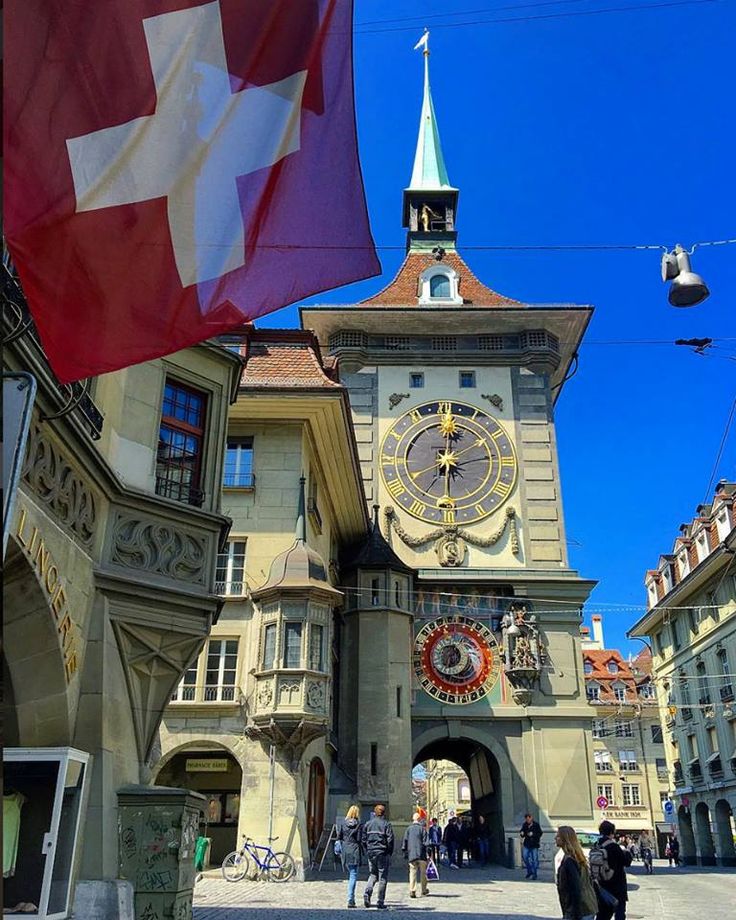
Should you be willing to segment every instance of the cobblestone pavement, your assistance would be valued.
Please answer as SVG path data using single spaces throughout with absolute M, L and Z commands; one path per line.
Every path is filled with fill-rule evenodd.
M 467 869 L 451 872 L 441 866 L 441 880 L 430 883 L 430 896 L 409 900 L 404 861 L 394 860 L 386 900 L 390 912 L 401 911 L 431 920 L 445 920 L 457 916 L 470 920 L 492 917 L 503 920 L 523 917 L 527 920 L 559 920 L 560 910 L 550 870 L 540 872 L 539 882 L 525 882 L 522 870 L 508 870 L 493 866 L 488 869 Z M 209 872 L 195 887 L 193 920 L 353 920 L 366 914 L 365 908 L 346 910 L 346 881 L 335 875 L 325 874 L 307 882 L 272 883 L 256 881 L 226 883 L 217 872 Z M 641 866 L 635 866 L 629 876 L 628 920 L 692 920 L 700 914 L 710 920 L 734 920 L 736 916 L 736 872 L 729 870 L 689 868 L 671 869 L 664 864 L 656 866 L 654 876 L 645 876 Z M 363 875 L 357 887 L 357 902 L 362 905 Z M 382 916 L 371 907 L 371 916 Z

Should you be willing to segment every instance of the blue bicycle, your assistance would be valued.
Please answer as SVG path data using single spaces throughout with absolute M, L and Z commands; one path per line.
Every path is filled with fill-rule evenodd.
M 254 840 L 244 835 L 241 848 L 227 855 L 222 864 L 222 873 L 225 880 L 236 883 L 252 873 L 251 860 L 257 867 L 257 873 L 271 881 L 282 882 L 291 878 L 296 873 L 296 865 L 293 858 L 286 852 L 274 852 L 270 846 L 257 845 Z

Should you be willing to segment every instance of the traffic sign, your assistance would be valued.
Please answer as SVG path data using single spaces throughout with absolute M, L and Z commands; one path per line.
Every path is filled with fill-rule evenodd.
M 664 800 L 662 805 L 664 817 L 667 822 L 671 822 L 673 820 L 675 811 L 674 804 L 671 800 L 667 799 L 668 800 Z
M 608 805 L 608 799 L 604 796 L 599 796 L 596 801 L 597 807 L 600 809 L 606 809 Z

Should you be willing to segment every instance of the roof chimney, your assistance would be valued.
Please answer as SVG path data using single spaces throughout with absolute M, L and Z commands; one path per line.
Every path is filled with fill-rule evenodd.
M 598 614 L 594 614 L 591 618 L 592 625 L 593 639 L 599 649 L 604 649 L 605 647 L 602 622 L 602 615 Z

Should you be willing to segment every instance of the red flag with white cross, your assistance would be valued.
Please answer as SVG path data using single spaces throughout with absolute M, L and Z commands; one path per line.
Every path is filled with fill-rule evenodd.
M 317 292 L 374 275 L 380 271 L 368 221 L 357 151 L 352 82 L 352 0 L 21 0 L 7 14 L 5 119 L 5 235 L 49 361 L 62 383 L 105 372 L 179 350 Z

